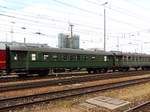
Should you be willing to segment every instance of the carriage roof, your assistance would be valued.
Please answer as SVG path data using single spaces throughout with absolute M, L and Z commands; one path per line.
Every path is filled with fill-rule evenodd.
M 48 46 L 34 46 L 20 45 L 22 46 L 18 45 L 10 45 L 9 48 L 10 46 L 10 50 L 25 51 L 31 51 L 35 52 L 33 51 L 46 52 L 60 53 L 64 53 L 77 54 L 86 54 L 101 55 L 114 55 L 110 52 L 100 51 L 93 51 L 87 50 L 77 49 L 63 48 L 52 48 Z

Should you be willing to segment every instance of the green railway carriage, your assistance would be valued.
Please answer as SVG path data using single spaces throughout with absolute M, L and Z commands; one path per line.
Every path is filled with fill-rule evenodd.
M 135 68 L 137 70 L 138 68 L 147 69 L 150 67 L 150 55 L 146 54 L 132 53 L 128 53 L 116 52 L 115 54 L 114 52 L 115 64 L 116 68 L 120 69 L 118 70 L 123 70 L 128 71 L 130 67 L 131 68 Z
M 85 69 L 90 73 L 108 72 L 107 71 L 107 70 L 111 70 L 116 71 L 114 70 L 123 71 L 128 71 L 130 67 L 131 68 L 135 68 L 136 69 L 140 68 L 145 69 L 149 69 L 150 67 L 150 55 L 144 54 L 132 53 L 112 52 L 96 51 L 92 51 L 77 49 L 73 49 L 55 48 L 51 48 L 48 46 L 38 46 L 22 44 L 10 44 L 5 46 L 7 47 L 5 49 L 4 45 L 0 50 L 1 57 L 0 60 L 0 69 L 1 71 L 5 71 L 8 73 L 12 72 L 16 72 L 19 76 L 25 76 L 28 74 L 32 74 L 47 75 L 51 69 L 55 72 L 56 72 L 64 70 L 63 71 L 67 69 L 71 70 L 78 69 Z
M 111 52 L 97 51 L 89 51 L 85 50 L 69 49 L 56 48 L 42 47 L 37 47 L 21 45 L 22 46 L 12 45 L 14 46 L 9 46 L 9 53 L 10 57 L 9 64 L 9 71 L 12 71 L 20 73 L 21 76 L 24 73 L 37 73 L 41 75 L 47 75 L 50 69 L 57 70 L 63 69 L 67 68 L 71 70 L 72 69 L 80 69 L 85 68 L 89 73 L 94 72 L 94 73 L 102 71 L 107 71 L 107 69 L 112 69 L 114 65 L 114 60 L 113 55 Z

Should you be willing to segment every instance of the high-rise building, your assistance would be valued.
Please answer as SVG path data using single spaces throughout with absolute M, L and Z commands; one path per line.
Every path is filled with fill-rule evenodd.
M 72 39 L 69 35 L 61 33 L 58 35 L 58 47 L 61 48 L 66 48 L 79 49 L 80 44 L 79 43 L 80 39 L 79 35 L 73 35 Z
M 67 35 L 66 35 L 62 33 L 61 32 L 58 36 L 58 47 L 61 48 L 66 48 L 67 42 Z

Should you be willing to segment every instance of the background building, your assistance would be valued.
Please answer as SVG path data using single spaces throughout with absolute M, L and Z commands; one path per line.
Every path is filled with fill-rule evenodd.
M 71 35 L 60 33 L 58 36 L 58 47 L 61 48 L 66 48 L 79 49 L 80 48 L 80 44 L 78 43 L 80 43 L 80 39 L 79 35 L 73 35 L 72 39 L 70 36 Z

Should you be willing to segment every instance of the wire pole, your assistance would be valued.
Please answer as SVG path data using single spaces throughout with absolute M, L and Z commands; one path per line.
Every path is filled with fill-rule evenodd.
M 106 51 L 106 12 L 105 5 L 109 3 L 108 2 L 104 2 L 106 3 L 102 4 L 104 7 L 104 51 Z
M 75 25 L 71 24 L 70 24 L 71 36 L 72 39 L 73 37 L 73 26 Z
M 13 27 L 15 26 L 12 25 L 16 23 L 12 21 L 11 24 L 12 22 L 11 28 L 11 32 L 10 30 L 11 36 L 11 41 L 13 41 L 13 35 L 14 31 Z
M 117 36 L 117 51 L 119 51 L 119 46 L 120 48 L 119 43 L 119 38 L 121 37 Z
M 105 5 L 104 8 L 104 51 L 106 51 L 106 14 Z
M 70 28 L 71 33 L 70 31 L 71 35 L 70 33 L 71 39 L 70 47 L 73 48 L 73 26 L 75 25 L 71 24 L 70 25 L 69 24 Z

